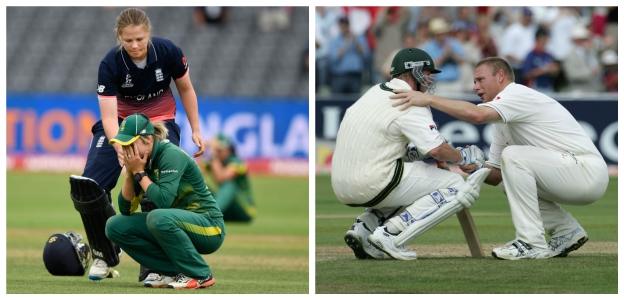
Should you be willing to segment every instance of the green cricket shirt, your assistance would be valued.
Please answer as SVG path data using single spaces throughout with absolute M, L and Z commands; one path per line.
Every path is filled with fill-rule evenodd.
M 151 156 L 145 167 L 145 171 L 152 182 L 145 193 L 148 200 L 152 202 L 159 208 L 177 208 L 208 215 L 215 218 L 223 217 L 212 192 L 208 189 L 198 165 L 187 153 L 167 140 L 163 140 L 154 144 Z M 143 192 L 132 199 L 132 203 L 119 194 L 119 208 L 122 214 L 129 214 L 137 208 Z

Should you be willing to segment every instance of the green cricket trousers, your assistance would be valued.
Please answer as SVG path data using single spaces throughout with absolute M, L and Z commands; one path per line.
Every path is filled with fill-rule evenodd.
M 106 236 L 115 243 L 137 262 L 155 272 L 169 276 L 174 276 L 179 273 L 197 279 L 202 279 L 212 276 L 212 271 L 201 255 L 215 252 L 221 245 L 225 236 L 224 222 L 222 218 L 212 218 L 206 214 L 202 214 L 180 209 L 171 208 L 169 209 L 158 209 L 145 213 L 136 213 L 129 215 L 117 215 L 108 219 L 106 226 Z
M 220 185 L 215 197 L 217 203 L 224 216 L 224 221 L 248 222 L 252 221 L 256 214 L 256 208 L 251 200 L 251 197 L 248 191 L 243 191 L 238 188 L 234 181 L 226 181 Z

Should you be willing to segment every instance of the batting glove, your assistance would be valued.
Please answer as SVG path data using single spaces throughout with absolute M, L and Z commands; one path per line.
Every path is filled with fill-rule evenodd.
M 479 170 L 484 165 L 485 159 L 483 151 L 478 147 L 474 145 L 471 145 L 466 147 L 461 147 L 455 148 L 461 153 L 461 160 L 457 163 L 460 165 L 466 165 L 475 164 Z

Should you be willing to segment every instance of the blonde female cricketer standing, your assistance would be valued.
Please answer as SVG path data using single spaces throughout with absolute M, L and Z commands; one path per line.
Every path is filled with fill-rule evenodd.
M 124 163 L 122 147 L 118 144 L 111 145 L 107 142 L 117 134 L 122 119 L 136 112 L 144 113 L 152 121 L 162 121 L 168 129 L 169 134 L 167 138 L 175 145 L 180 145 L 180 128 L 175 122 L 176 104 L 170 86 L 172 78 L 178 91 L 192 130 L 192 139 L 198 150 L 193 156 L 200 156 L 204 150 L 200 132 L 197 97 L 190 79 L 189 70 L 186 58 L 180 49 L 169 40 L 151 36 L 151 23 L 144 10 L 130 8 L 122 11 L 117 18 L 114 30 L 119 44 L 108 52 L 99 65 L 97 90 L 101 119 L 92 126 L 93 137 L 82 177 L 91 178 L 104 190 L 110 203 L 110 191 L 115 187 Z M 89 272 L 89 279 L 96 280 L 111 277 L 117 272 L 111 268 L 120 262 L 114 247 L 104 236 L 104 221 L 115 213 L 111 205 L 105 203 L 104 216 L 93 217 L 89 215 L 90 211 L 80 211 L 76 199 L 80 199 L 84 202 L 94 201 L 92 196 L 75 187 L 82 185 L 72 183 L 71 193 L 78 211 L 80 212 L 92 250 L 94 261 Z M 155 206 L 146 198 L 141 205 L 143 211 L 148 211 Z M 143 270 L 139 276 L 139 280 L 145 279 L 149 272 Z

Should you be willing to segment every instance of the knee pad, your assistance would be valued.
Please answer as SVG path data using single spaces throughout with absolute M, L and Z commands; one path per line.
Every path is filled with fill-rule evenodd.
M 97 182 L 90 178 L 74 175 L 70 175 L 71 197 L 75 208 L 80 214 L 91 249 L 94 257 L 104 260 L 110 267 L 119 264 L 119 248 L 112 243 L 105 235 L 106 220 L 116 214 L 111 204 L 110 198 L 106 191 L 99 186 Z

